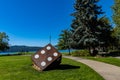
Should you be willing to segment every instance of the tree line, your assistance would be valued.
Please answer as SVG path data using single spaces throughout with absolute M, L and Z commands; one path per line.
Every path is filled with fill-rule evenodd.
M 113 12 L 113 16 L 112 16 L 115 26 L 115 27 L 112 26 L 113 22 L 112 24 L 109 19 L 105 16 L 104 15 L 105 12 L 102 11 L 102 6 L 99 6 L 97 3 L 100 1 L 98 0 L 76 0 L 74 6 L 75 11 L 71 14 L 74 17 L 71 24 L 70 29 L 68 29 L 62 30 L 62 31 L 60 35 L 58 45 L 58 49 L 72 49 L 70 48 L 77 49 L 88 49 L 89 51 L 91 53 L 90 51 L 93 50 L 93 51 L 97 49 L 97 50 L 106 51 L 109 49 L 118 48 L 119 48 L 120 40 L 120 1 L 118 0 L 114 0 L 115 2 L 115 3 L 112 7 Z M 94 54 L 90 54 L 92 55 Z
M 26 46 L 9 46 L 11 47 L 4 52 L 26 52 L 37 51 L 43 47 L 38 47 Z

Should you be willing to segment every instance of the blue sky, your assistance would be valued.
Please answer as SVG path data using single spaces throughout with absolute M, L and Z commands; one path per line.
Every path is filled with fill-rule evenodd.
M 49 36 L 51 35 L 52 39 L 51 37 L 52 42 L 50 42 L 54 45 L 56 45 L 58 41 L 59 35 L 62 32 L 60 31 L 66 29 L 70 28 L 71 23 L 72 19 L 72 16 L 69 15 L 74 12 L 73 5 L 75 0 L 0 0 L 0 32 L 6 32 L 9 37 L 10 41 L 9 42 L 10 45 L 18 45 L 37 46 L 44 46 L 49 43 Z M 113 0 L 100 0 L 99 5 L 101 5 L 103 10 L 104 11 L 106 16 L 111 20 L 112 12 L 113 11 L 109 8 L 113 5 Z

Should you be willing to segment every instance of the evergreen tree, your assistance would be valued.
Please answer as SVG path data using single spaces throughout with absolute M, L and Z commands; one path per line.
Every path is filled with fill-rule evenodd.
M 105 17 L 101 17 L 98 21 L 99 33 L 98 37 L 99 43 L 99 45 L 105 47 L 106 48 L 113 45 L 115 40 L 114 41 L 114 37 L 112 37 L 112 27 L 111 27 L 109 19 Z
M 75 40 L 78 44 L 77 45 L 85 47 L 83 46 L 85 46 L 89 48 L 90 51 L 90 47 L 91 48 L 95 49 L 96 46 L 99 46 L 100 43 L 105 44 L 103 45 L 108 44 L 107 41 L 111 38 L 107 38 L 111 36 L 110 35 L 111 30 L 110 32 L 111 27 L 109 23 L 103 21 L 106 21 L 106 19 L 102 17 L 103 18 L 98 18 L 100 14 L 103 14 L 101 7 L 102 6 L 98 6 L 97 3 L 100 0 L 76 0 L 76 4 L 74 5 L 75 11 L 72 15 L 74 18 L 71 25 L 71 30 L 73 33 L 72 38 L 73 36 L 74 42 Z M 107 36 L 106 40 L 105 37 L 105 36 Z
M 0 51 L 3 51 L 9 48 L 8 43 L 9 40 L 8 37 L 5 32 L 0 32 Z
M 94 47 L 94 46 L 98 45 L 98 41 L 97 34 L 99 34 L 97 26 L 98 24 L 98 19 L 97 21 L 98 15 L 103 13 L 100 6 L 97 6 L 96 2 L 97 4 L 98 0 L 76 0 L 76 5 L 75 3 L 74 7 L 76 11 L 77 12 L 75 12 L 71 15 L 75 17 L 75 19 L 73 21 L 72 26 L 71 24 L 74 40 L 79 44 L 81 45 L 90 47 L 90 46 Z

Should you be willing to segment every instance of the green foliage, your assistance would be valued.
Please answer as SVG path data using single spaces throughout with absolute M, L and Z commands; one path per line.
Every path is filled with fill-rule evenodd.
M 117 26 L 113 29 L 112 36 L 113 37 L 115 42 L 114 46 L 118 48 L 119 48 L 120 42 L 120 27 L 117 27 Z
M 0 51 L 3 51 L 9 48 L 9 44 L 8 43 L 9 39 L 8 38 L 8 34 L 7 36 L 5 32 L 0 32 Z
M 109 46 L 112 40 L 113 40 L 111 36 L 111 26 L 109 20 L 105 17 L 98 18 L 99 15 L 102 14 L 103 14 L 101 7 L 102 6 L 98 6 L 97 2 L 100 0 L 76 0 L 76 2 L 74 6 L 75 10 L 76 10 L 72 15 L 74 18 L 71 25 L 71 30 L 73 34 L 72 35 L 73 39 L 77 44 L 77 45 L 85 47 L 95 47 L 102 43 L 102 47 L 103 45 L 105 46 Z
M 115 50 L 110 50 L 107 52 L 102 53 L 101 51 L 101 54 L 96 55 L 98 56 L 105 57 L 115 57 L 120 56 L 120 50 L 117 50 L 113 49 Z
M 103 13 L 100 6 L 97 6 L 97 4 L 98 0 L 76 0 L 76 4 L 74 6 L 75 10 L 77 11 L 75 12 L 71 15 L 75 17 L 75 20 L 74 18 L 71 26 L 73 34 L 74 39 L 73 37 L 73 39 L 77 42 L 82 46 L 82 45 L 85 46 L 91 46 L 89 45 L 93 46 L 96 46 L 98 44 L 98 40 L 96 32 L 97 33 L 98 33 L 97 28 L 98 23 L 97 19 L 98 15 Z
M 59 41 L 57 46 L 59 50 L 64 49 L 70 49 L 71 45 L 71 32 L 68 30 L 63 30 L 61 34 L 60 35 Z
M 106 55 L 109 56 L 114 56 L 112 57 L 116 56 L 120 56 L 120 50 L 109 50 L 109 54 Z
M 103 47 L 107 47 L 114 44 L 115 42 L 114 37 L 112 35 L 112 27 L 111 27 L 109 19 L 105 17 L 101 17 L 98 21 L 98 27 L 97 25 L 99 32 L 100 33 L 96 36 L 98 36 L 99 44 L 105 46 Z M 101 43 L 103 44 L 100 44 Z
M 119 52 L 120 54 L 120 50 L 109 50 L 110 54 L 112 52 L 117 52 L 118 53 Z
M 90 56 L 89 51 L 87 50 L 77 50 L 72 52 L 72 56 L 79 56 L 77 57 L 82 56 Z
M 120 28 L 119 27 L 115 27 L 114 29 L 113 27 L 113 31 L 112 36 L 118 37 L 116 38 L 118 39 L 120 35 Z
M 116 43 L 115 37 L 113 36 L 111 36 L 112 30 L 109 19 L 105 17 L 106 16 L 100 18 L 99 16 L 99 18 L 97 17 L 101 14 L 103 14 L 101 7 L 102 6 L 98 6 L 98 4 L 97 4 L 99 0 L 76 0 L 76 2 L 74 6 L 75 10 L 75 11 L 72 15 L 74 18 L 72 22 L 70 31 L 68 30 L 64 30 L 60 36 L 58 45 L 58 49 L 68 49 L 66 48 L 80 49 L 89 48 L 90 51 L 90 48 L 94 48 L 99 46 L 100 47 L 106 47 L 111 46 L 115 43 Z
M 112 6 L 113 12 L 113 20 L 116 26 L 120 28 L 120 0 L 114 0 L 114 5 Z
M 39 72 L 32 68 L 32 64 L 31 57 L 29 56 L 9 56 L 3 57 L 5 56 L 1 57 L 0 58 L 0 79 L 3 80 L 91 80 L 89 79 L 96 80 L 104 80 L 100 75 L 93 70 L 87 66 L 81 63 L 68 59 L 63 58 L 62 61 L 61 66 L 60 64 L 59 68 L 52 70 L 41 72 Z
M 118 45 L 115 46 L 119 47 L 120 43 L 120 0 L 114 0 L 114 5 L 112 6 L 113 12 L 113 17 L 112 15 L 113 19 L 113 20 L 115 24 L 114 33 L 113 31 L 113 36 L 116 37 L 117 40 L 116 41 Z

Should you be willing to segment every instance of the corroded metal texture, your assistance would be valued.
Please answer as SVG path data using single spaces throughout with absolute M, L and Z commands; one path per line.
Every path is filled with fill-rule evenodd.
M 34 54 L 32 56 L 33 66 L 36 70 L 43 71 L 49 69 L 51 69 L 57 66 L 61 63 L 61 60 L 62 54 L 57 51 L 51 44 L 46 45 L 44 48 L 43 48 L 39 50 Z

